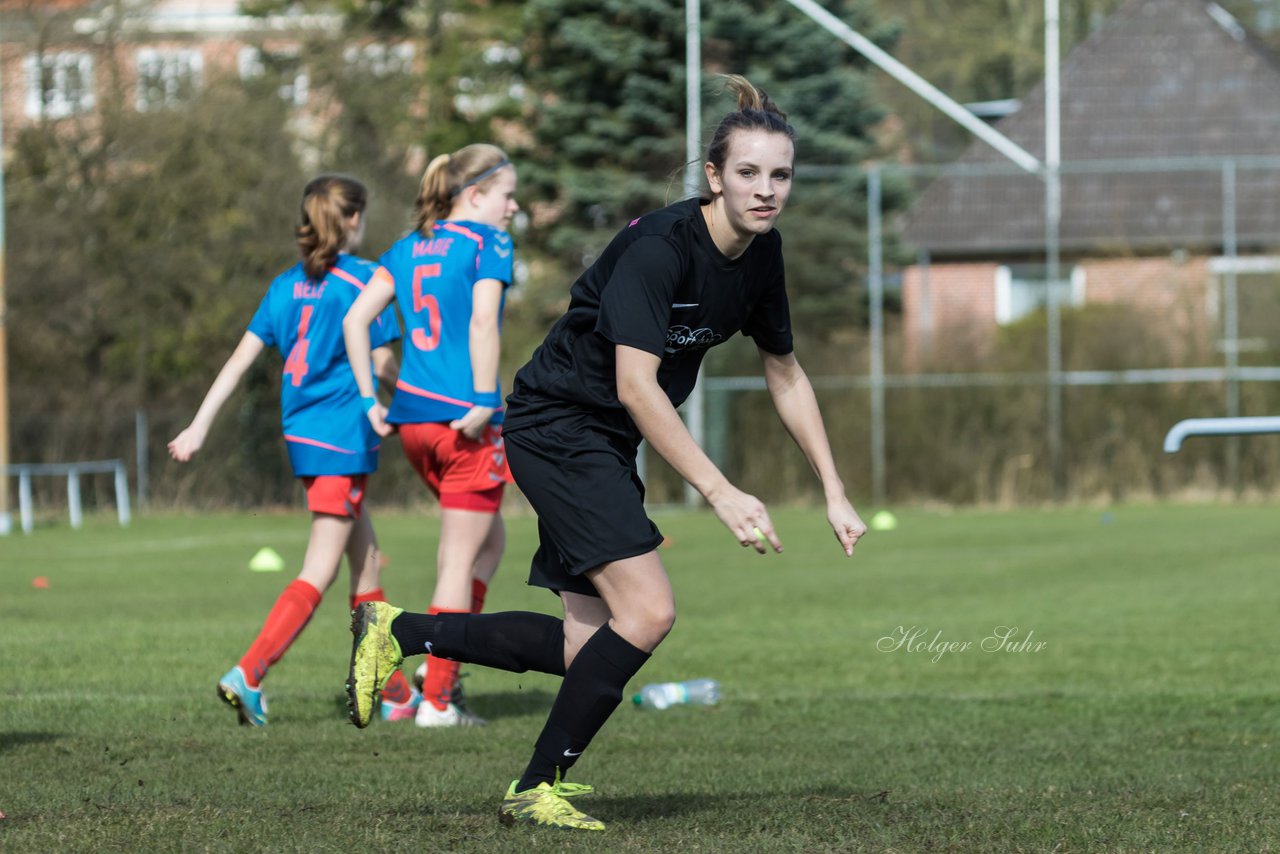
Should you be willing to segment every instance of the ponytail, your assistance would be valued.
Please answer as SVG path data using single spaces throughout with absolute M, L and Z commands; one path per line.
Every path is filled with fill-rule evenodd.
M 714 134 L 708 150 L 707 161 L 713 164 L 718 171 L 723 171 L 729 147 L 730 138 L 734 130 L 762 130 L 767 132 L 783 134 L 794 141 L 795 130 L 787 121 L 787 116 L 768 95 L 764 90 L 756 87 L 741 75 L 723 75 L 726 88 L 736 94 L 738 109 L 724 116 Z
M 363 184 L 351 177 L 339 175 L 322 175 L 310 181 L 305 188 L 300 210 L 300 223 L 296 230 L 296 241 L 299 248 L 304 269 L 309 279 L 318 280 L 323 278 L 336 261 L 338 254 L 347 246 L 350 236 L 349 221 L 354 214 L 363 212 L 367 204 L 367 191 Z
M 451 154 L 438 155 L 429 164 L 423 175 L 415 207 L 414 228 L 424 236 L 429 236 L 436 221 L 448 217 L 458 196 L 466 189 L 472 186 L 486 187 L 497 172 L 511 164 L 503 150 L 492 144 L 471 144 Z

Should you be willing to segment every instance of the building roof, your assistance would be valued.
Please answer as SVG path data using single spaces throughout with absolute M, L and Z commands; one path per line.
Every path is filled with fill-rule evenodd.
M 44 11 L 53 12 L 89 7 L 94 4 L 95 0 L 0 0 L 0 12 Z
M 1280 157 L 1280 63 L 1219 6 L 1203 0 L 1131 0 L 1067 56 L 1061 67 L 1061 156 L 1064 165 L 1060 238 L 1063 251 L 1157 251 L 1179 247 L 1217 247 L 1223 243 L 1222 157 L 1246 158 L 1238 163 L 1236 219 L 1241 246 L 1259 245 L 1280 236 L 1280 168 L 1247 161 L 1249 157 Z M 907 241 L 938 256 L 1009 255 L 1044 251 L 1044 181 L 1011 168 L 1009 174 L 938 177 L 915 202 L 904 223 Z M 1039 157 L 1044 151 L 1044 88 L 1039 85 L 1022 99 L 1022 109 L 995 125 L 1002 133 Z M 1142 172 L 1079 173 L 1080 161 L 1205 157 L 1203 168 Z M 1008 161 L 983 142 L 975 141 L 955 166 L 990 170 Z

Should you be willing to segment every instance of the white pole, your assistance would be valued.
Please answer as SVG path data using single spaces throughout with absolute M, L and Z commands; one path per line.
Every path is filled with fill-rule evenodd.
M 1048 384 L 1047 393 L 1047 441 L 1054 499 L 1062 497 L 1065 487 L 1062 440 L 1062 415 L 1063 407 L 1061 319 L 1057 287 L 1060 278 L 1061 164 L 1059 0 L 1045 0 L 1045 179 L 1046 183 L 1045 202 L 1046 276 L 1048 283 L 1046 310 L 1046 339 Z
M 137 504 L 140 510 L 146 510 L 149 498 L 149 426 L 146 411 L 139 406 L 135 411 L 135 440 Z
M 1059 0 L 1045 0 L 1045 113 L 1046 119 L 1045 164 L 1048 169 L 1057 170 L 1061 163 L 1060 56 Z
M 1236 375 L 1239 368 L 1239 286 L 1235 265 L 1230 265 L 1223 277 L 1223 344 L 1226 372 L 1226 405 L 1228 418 L 1238 418 L 1241 414 L 1240 386 Z M 1234 262 L 1238 254 L 1238 237 L 1236 219 L 1237 174 L 1235 160 L 1225 159 L 1222 165 L 1222 194 L 1223 256 Z M 1227 480 L 1232 489 L 1239 491 L 1242 487 L 1239 479 L 1241 448 L 1238 438 L 1232 437 L 1228 442 L 1226 450 Z
M 117 461 L 114 473 L 114 478 L 119 526 L 127 527 L 131 520 L 131 511 L 126 467 L 124 461 Z
M 79 475 L 77 471 L 73 469 L 68 474 L 67 486 L 70 524 L 72 528 L 77 530 L 82 527 L 82 512 Z
M 686 158 L 683 188 L 684 198 L 690 198 L 698 192 L 700 184 L 701 164 L 701 78 L 700 25 L 700 0 L 686 0 Z
M 786 0 L 791 4 L 899 81 L 1028 172 L 1040 172 L 1040 160 L 984 122 L 863 36 L 852 29 L 813 0 Z
M 21 470 L 19 474 L 19 505 L 20 523 L 24 534 L 29 534 L 33 531 L 34 523 L 33 503 L 31 489 L 31 474 L 25 470 Z
M 5 269 L 6 265 L 6 225 L 5 221 L 4 158 L 0 154 L 0 537 L 10 534 L 12 522 L 9 505 L 9 479 L 8 471 L 10 447 L 10 422 L 7 362 L 6 305 Z M 3 116 L 0 108 L 0 153 L 4 150 Z M 0 79 L 0 92 L 4 91 L 3 83 Z
M 686 0 L 686 161 L 684 173 L 684 197 L 691 198 L 698 192 L 700 184 L 701 160 L 701 62 L 700 39 L 700 0 Z M 700 366 L 695 385 L 685 406 L 687 425 L 692 438 L 702 448 L 705 444 L 705 406 L 703 372 Z M 694 487 L 686 482 L 684 486 L 684 504 L 692 508 L 700 503 L 701 497 Z
M 867 169 L 868 225 L 869 260 L 868 265 L 870 347 L 870 388 L 872 496 L 874 506 L 882 507 L 886 500 L 885 415 L 883 310 L 884 291 L 883 282 L 882 231 L 882 187 L 880 165 L 872 165 Z

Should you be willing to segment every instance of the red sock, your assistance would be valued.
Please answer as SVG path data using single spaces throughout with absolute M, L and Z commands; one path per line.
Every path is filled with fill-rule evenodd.
M 477 579 L 472 579 L 472 600 L 470 613 L 475 614 L 482 612 L 487 592 L 487 584 Z
M 388 680 L 381 693 L 381 701 L 395 703 L 404 703 L 410 701 L 412 690 L 408 681 L 401 670 L 396 670 Z
M 287 586 L 275 603 L 268 615 L 261 631 L 239 663 L 250 687 L 257 687 L 265 676 L 270 666 L 282 656 L 309 621 L 321 599 L 321 592 L 302 579 L 296 579 Z
M 352 594 L 349 598 L 350 610 L 354 610 L 360 604 L 366 602 L 385 602 L 386 600 L 383 588 L 379 587 L 360 594 Z
M 395 703 L 404 703 L 409 701 L 411 696 L 411 689 L 407 679 L 398 669 L 390 678 L 383 690 L 381 696 L 383 701 Z M 379 587 L 357 595 L 353 595 L 348 598 L 353 611 L 359 604 L 366 602 L 386 602 L 384 590 Z
M 443 710 L 451 699 L 453 685 L 457 678 L 460 662 L 427 655 L 427 672 L 422 691 L 424 701 L 428 701 L 438 710 Z M 468 613 L 456 609 L 440 608 L 433 606 L 429 609 L 428 614 L 457 613 Z

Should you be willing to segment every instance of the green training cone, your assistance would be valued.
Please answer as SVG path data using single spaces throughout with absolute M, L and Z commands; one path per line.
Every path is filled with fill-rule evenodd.
M 284 561 L 280 554 L 270 547 L 263 547 L 256 552 L 249 562 L 249 568 L 256 572 L 275 572 L 283 570 L 285 565 Z
M 896 517 L 889 510 L 881 510 L 873 515 L 870 521 L 870 529 L 877 531 L 888 531 L 896 529 L 898 523 Z

